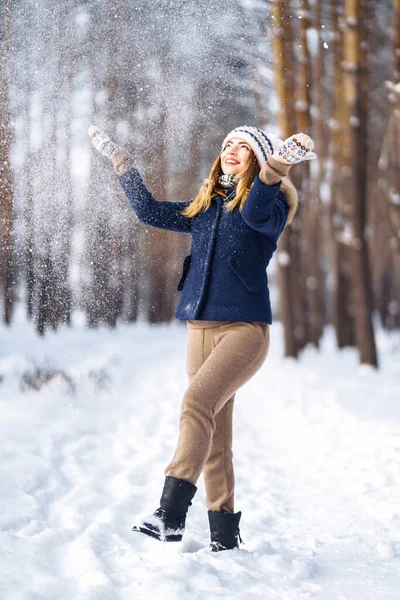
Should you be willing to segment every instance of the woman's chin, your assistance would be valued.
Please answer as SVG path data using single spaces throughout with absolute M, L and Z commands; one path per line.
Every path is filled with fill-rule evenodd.
M 223 167 L 222 170 L 224 175 L 237 175 L 240 171 L 240 170 L 233 168 L 229 168 Z

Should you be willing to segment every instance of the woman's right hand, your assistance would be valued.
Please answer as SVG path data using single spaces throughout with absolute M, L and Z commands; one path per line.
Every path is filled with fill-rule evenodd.
M 95 148 L 104 156 L 110 159 L 113 152 L 119 148 L 109 137 L 103 130 L 96 126 L 93 125 L 88 128 L 88 133 L 92 143 Z
M 93 125 L 88 128 L 88 133 L 91 139 L 93 146 L 104 156 L 110 159 L 113 165 L 115 173 L 119 176 L 133 169 L 133 162 L 127 150 L 118 147 L 109 137 L 105 132 L 98 127 Z
M 129 171 L 133 169 L 133 162 L 131 157 L 127 150 L 120 148 L 113 152 L 110 158 L 113 165 L 114 171 L 118 177 Z

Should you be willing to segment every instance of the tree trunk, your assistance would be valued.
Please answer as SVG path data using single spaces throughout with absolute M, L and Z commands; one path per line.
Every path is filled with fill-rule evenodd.
M 379 284 L 378 297 L 378 306 L 383 325 L 390 329 L 400 327 L 400 182 L 400 93 L 399 89 L 400 77 L 400 0 L 393 0 L 392 73 L 391 81 L 387 83 L 389 104 L 391 108 L 390 116 L 383 141 L 378 165 L 380 176 L 378 184 L 379 188 L 377 196 L 380 201 L 380 210 L 378 214 L 376 228 L 382 232 L 380 238 L 388 242 L 384 252 L 384 263 L 380 262 L 377 275 Z
M 296 255 L 302 258 L 302 265 L 297 269 L 302 285 L 305 308 L 303 315 L 305 328 L 303 344 L 310 343 L 318 347 L 323 328 L 324 315 L 322 290 L 324 283 L 321 266 L 323 255 L 320 232 L 322 224 L 319 195 L 320 158 L 317 164 L 311 164 L 307 162 L 295 167 L 295 177 L 301 190 L 302 210 L 298 217 L 301 243 L 299 245 L 301 252 Z M 308 40 L 309 33 L 311 28 L 309 0 L 301 0 L 300 4 L 299 25 L 299 49 L 297 57 L 298 62 L 296 104 L 296 114 L 297 130 L 312 134 L 316 129 L 314 122 L 315 116 L 321 112 L 322 103 L 318 104 L 314 91 L 321 88 L 321 73 L 316 73 L 319 78 L 313 76 Z M 322 134 L 314 138 L 318 153 L 323 151 Z M 320 37 L 320 23 L 316 22 L 313 28 Z M 314 61 L 321 59 L 316 51 Z M 321 132 L 320 118 L 317 133 Z
M 367 84 L 368 78 L 366 45 L 367 37 L 365 30 L 361 30 L 365 17 L 366 0 L 349 0 L 345 0 L 345 9 L 346 25 L 344 33 L 344 68 L 345 100 L 347 107 L 350 145 L 351 167 L 350 186 L 348 192 L 352 201 L 350 213 L 351 237 L 351 275 L 352 291 L 355 308 L 355 329 L 356 341 L 361 363 L 367 363 L 377 367 L 377 359 L 372 318 L 373 304 L 369 257 L 369 251 L 365 235 L 367 210 L 367 123 L 368 105 Z
M 170 246 L 172 236 L 177 235 L 161 229 L 149 228 L 148 234 L 149 280 L 149 301 L 147 315 L 151 324 L 171 320 L 172 312 L 170 296 L 171 284 L 169 280 Z M 154 123 L 154 128 L 152 132 L 152 137 L 154 144 L 148 155 L 148 159 L 151 166 L 150 188 L 156 199 L 162 201 L 166 199 L 167 194 L 166 179 L 167 167 L 165 138 L 166 134 L 166 107 L 163 105 L 159 107 L 160 113 Z
M 0 46 L 1 50 L 0 71 L 0 282 L 2 290 L 2 309 L 4 321 L 8 326 L 11 322 L 14 297 L 14 293 L 13 234 L 13 182 L 10 159 L 12 134 L 10 96 L 11 42 L 12 0 L 4 0 L 0 7 L 1 41 Z
M 322 18 L 321 14 L 322 0 L 316 0 L 314 25 L 318 38 L 317 51 L 313 62 L 312 113 L 311 133 L 317 149 L 319 158 L 310 164 L 310 212 L 312 216 L 310 220 L 310 235 L 306 237 L 313 240 L 314 251 L 311 256 L 312 266 L 309 283 L 310 290 L 310 301 L 312 309 L 313 319 L 311 326 L 311 340 L 314 345 L 319 346 L 319 342 L 322 335 L 326 321 L 326 304 L 325 299 L 326 275 L 322 266 L 327 257 L 328 222 L 325 207 L 321 201 L 321 189 L 325 176 L 326 152 L 327 147 L 324 126 L 324 115 L 323 111 L 324 103 L 323 79 L 324 75 L 324 50 L 322 40 Z
M 295 121 L 293 101 L 294 94 L 292 42 L 293 34 L 290 19 L 290 6 L 284 7 L 280 0 L 273 0 L 272 5 L 273 26 L 272 51 L 275 74 L 275 87 L 279 105 L 278 122 L 282 137 L 286 138 L 290 136 Z M 284 328 L 285 350 L 285 356 L 297 357 L 301 343 L 304 338 L 304 329 L 303 325 L 296 316 L 296 303 L 297 305 L 297 314 L 302 311 L 301 297 L 298 293 L 298 265 L 294 261 L 293 243 L 296 237 L 294 227 L 287 227 L 280 237 L 277 256 L 279 269 L 280 316 Z
M 331 240 L 331 249 L 334 280 L 333 295 L 333 322 L 339 348 L 355 345 L 354 309 L 350 295 L 351 288 L 350 281 L 350 253 L 344 233 L 346 231 L 349 208 L 347 197 L 350 155 L 345 106 L 343 100 L 344 93 L 342 67 L 343 57 L 343 49 L 341 37 L 341 22 L 343 14 L 343 4 L 335 0 L 331 0 L 332 29 L 333 33 L 331 45 L 333 57 L 333 88 L 331 130 L 331 140 L 329 149 L 330 167 L 328 178 L 331 190 L 330 214 Z

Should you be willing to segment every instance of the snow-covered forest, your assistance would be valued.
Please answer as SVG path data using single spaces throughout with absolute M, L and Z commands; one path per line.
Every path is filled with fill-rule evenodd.
M 0 5 L 0 477 L 0 600 L 161 600 L 217 598 L 300 600 L 398 600 L 400 575 L 400 109 L 400 0 L 206 0 L 1 0 Z M 158 499 L 165 460 L 174 450 L 180 405 L 185 389 L 185 327 L 174 320 L 182 262 L 188 252 L 189 236 L 144 226 L 131 209 L 107 160 L 93 150 L 86 131 L 92 123 L 101 127 L 131 153 L 150 190 L 159 201 L 194 199 L 228 132 L 238 125 L 253 125 L 285 139 L 299 130 L 312 136 L 319 160 L 295 166 L 290 176 L 299 193 L 299 209 L 291 226 L 284 231 L 268 271 L 273 315 L 270 356 L 253 381 L 238 393 L 235 423 L 235 461 L 244 546 L 216 557 L 209 553 L 203 491 L 200 486 L 184 542 L 171 549 L 131 534 L 132 517 Z
M 385 0 L 376 12 L 372 1 L 344 2 L 297 0 L 293 2 L 234 0 L 227 6 L 214 0 L 202 4 L 190 1 L 118 2 L 112 0 L 81 2 L 2 2 L 1 125 L 1 259 L 2 311 L 5 322 L 11 324 L 15 310 L 21 304 L 40 335 L 70 321 L 73 310 L 83 314 L 88 326 L 146 319 L 151 323 L 171 321 L 177 301 L 176 284 L 188 243 L 185 236 L 145 229 L 134 216 L 107 164 L 91 152 L 86 129 L 91 122 L 102 126 L 133 153 L 137 165 L 157 199 L 192 199 L 208 172 L 225 133 L 240 123 L 254 124 L 284 138 L 301 129 L 314 137 L 319 158 L 315 164 L 298 167 L 293 176 L 300 193 L 301 208 L 294 223 L 280 241 L 276 272 L 275 316 L 285 324 L 285 354 L 295 357 L 309 342 L 317 347 L 326 324 L 334 324 L 339 347 L 357 346 L 362 362 L 377 364 L 374 328 L 378 322 L 386 329 L 400 328 L 398 89 L 399 61 L 398 3 Z

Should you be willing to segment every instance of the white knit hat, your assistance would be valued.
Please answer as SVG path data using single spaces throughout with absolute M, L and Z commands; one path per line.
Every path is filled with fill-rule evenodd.
M 249 144 L 255 155 L 261 169 L 271 155 L 283 142 L 277 136 L 269 134 L 258 128 L 249 126 L 240 126 L 231 131 L 224 140 L 222 146 L 222 150 L 224 149 L 227 142 L 233 138 L 240 138 L 244 140 Z

